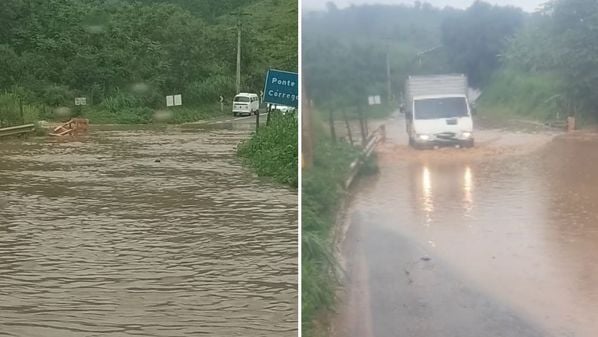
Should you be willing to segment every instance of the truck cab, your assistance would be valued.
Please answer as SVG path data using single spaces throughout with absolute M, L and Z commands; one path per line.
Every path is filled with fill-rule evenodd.
M 430 147 L 445 145 L 457 145 L 463 147 L 474 147 L 473 124 L 471 110 L 467 95 L 468 86 L 464 75 L 437 75 L 435 76 L 428 76 L 410 77 L 406 86 L 408 101 L 406 105 L 406 111 L 407 129 L 410 145 L 417 148 Z

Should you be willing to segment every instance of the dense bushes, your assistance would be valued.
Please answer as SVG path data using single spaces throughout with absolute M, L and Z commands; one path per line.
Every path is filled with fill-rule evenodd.
M 560 114 L 560 117 L 564 117 L 562 113 L 563 109 L 561 96 L 564 83 L 559 77 L 548 72 L 543 72 L 531 73 L 509 68 L 505 68 L 495 74 L 480 99 L 478 106 L 481 113 L 497 116 L 510 117 L 517 115 L 539 120 L 546 120 L 553 119 Z
M 31 123 L 38 121 L 43 115 L 43 111 L 40 106 L 27 104 L 22 103 L 19 95 L 14 93 L 4 93 L 0 95 L 0 127 L 5 127 Z
M 221 94 L 230 102 L 236 90 L 235 83 L 237 40 L 237 12 L 252 13 L 243 19 L 241 91 L 258 92 L 263 86 L 263 79 L 268 67 L 297 71 L 297 18 L 296 1 L 284 2 L 273 0 L 222 0 L 216 5 L 207 0 L 129 1 L 125 0 L 103 1 L 73 0 L 48 1 L 36 0 L 2 0 L 0 6 L 0 91 L 12 91 L 19 87 L 28 94 L 20 96 L 26 104 L 44 105 L 50 108 L 61 107 L 73 107 L 74 97 L 86 97 L 92 116 L 115 122 L 141 123 L 151 120 L 152 110 L 164 109 L 165 95 L 182 94 L 187 108 L 199 108 L 216 103 Z M 107 110 L 99 115 L 98 110 Z
M 264 127 L 260 128 L 258 132 L 253 135 L 251 139 L 241 144 L 238 150 L 239 155 L 247 160 L 260 176 L 272 177 L 275 181 L 296 187 L 298 183 L 298 124 L 296 115 L 292 114 L 288 114 L 272 113 L 271 123 Z
M 481 99 L 481 112 L 497 113 L 498 109 L 503 111 L 498 114 L 512 113 L 543 119 L 576 115 L 584 120 L 591 121 L 598 117 L 598 100 L 594 92 L 598 82 L 598 58 L 594 52 L 598 46 L 598 38 L 594 32 L 598 27 L 598 7 L 595 1 L 583 0 L 557 0 L 547 5 L 546 10 L 531 16 L 526 25 L 509 44 L 502 54 L 503 67 L 494 75 L 493 80 L 487 87 Z

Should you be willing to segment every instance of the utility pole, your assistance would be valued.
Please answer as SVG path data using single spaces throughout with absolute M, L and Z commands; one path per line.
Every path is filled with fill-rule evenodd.
M 315 140 L 313 139 L 314 135 L 311 115 L 312 111 L 311 101 L 307 97 L 305 87 L 303 87 L 302 92 L 301 118 L 302 124 L 302 144 L 301 148 L 302 154 L 302 168 L 309 169 L 313 164 L 314 148 L 314 144 Z M 305 81 L 303 81 L 303 82 L 305 86 Z
M 239 13 L 238 21 L 237 24 L 238 34 L 237 49 L 236 80 L 236 91 L 237 95 L 240 91 L 241 79 L 241 68 L 240 70 L 241 64 L 241 14 Z
M 391 75 L 390 60 L 389 52 L 387 49 L 386 58 L 386 62 L 387 82 L 387 101 L 390 106 L 392 103 L 392 89 L 391 85 L 392 85 L 391 79 Z

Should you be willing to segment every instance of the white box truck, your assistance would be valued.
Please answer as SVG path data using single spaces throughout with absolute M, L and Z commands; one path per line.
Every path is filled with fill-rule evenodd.
M 466 76 L 462 74 L 448 74 L 446 75 L 410 76 L 407 81 L 405 87 L 407 131 L 409 136 L 409 144 L 415 148 L 432 147 L 443 145 L 458 145 L 464 147 L 474 147 L 473 124 L 470 105 L 468 99 L 468 81 Z

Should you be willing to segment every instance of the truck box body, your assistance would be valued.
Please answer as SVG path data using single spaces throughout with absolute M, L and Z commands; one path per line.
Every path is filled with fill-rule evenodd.
M 406 83 L 406 97 L 407 101 L 406 108 L 411 111 L 414 97 L 429 96 L 438 96 L 461 95 L 467 96 L 468 92 L 468 82 L 467 77 L 463 74 L 448 74 L 446 75 L 412 76 L 409 77 Z

